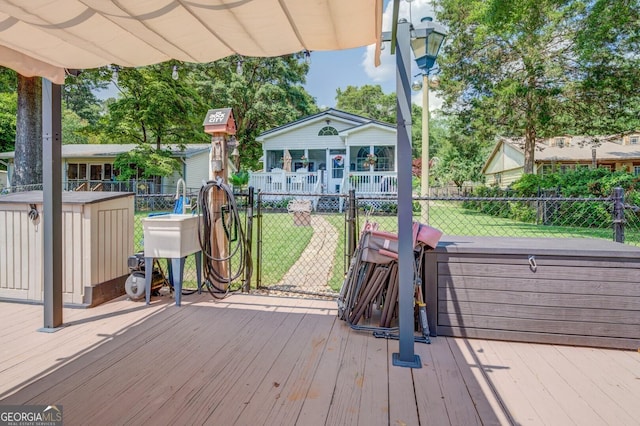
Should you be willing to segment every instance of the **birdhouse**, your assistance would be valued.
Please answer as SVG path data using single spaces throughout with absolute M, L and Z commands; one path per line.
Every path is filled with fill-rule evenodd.
M 231 108 L 221 108 L 219 109 L 212 109 L 208 111 L 203 124 L 205 133 L 213 135 L 222 133 L 229 135 L 236 135 L 236 126 Z

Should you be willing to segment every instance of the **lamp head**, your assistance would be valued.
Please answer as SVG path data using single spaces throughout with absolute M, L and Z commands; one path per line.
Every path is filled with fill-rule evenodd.
M 412 82 L 411 89 L 416 92 L 421 90 L 423 86 L 422 81 L 417 79 Z
M 446 35 L 446 32 L 443 27 L 434 23 L 430 17 L 425 17 L 420 21 L 427 24 L 426 28 L 416 29 L 416 38 L 411 40 L 410 44 L 414 54 L 417 66 L 424 72 L 428 72 L 434 65 L 441 46 Z

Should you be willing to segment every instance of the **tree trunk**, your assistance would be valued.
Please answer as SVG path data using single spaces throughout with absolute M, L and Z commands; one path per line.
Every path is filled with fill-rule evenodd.
M 40 77 L 25 77 L 18 74 L 18 84 L 17 88 L 18 98 L 15 150 L 14 167 L 15 167 L 12 180 L 12 186 L 42 184 L 43 177 L 42 150 L 42 83 Z
M 533 174 L 534 172 L 535 155 L 536 137 L 536 132 L 535 127 L 527 127 L 525 136 L 524 159 L 524 174 Z

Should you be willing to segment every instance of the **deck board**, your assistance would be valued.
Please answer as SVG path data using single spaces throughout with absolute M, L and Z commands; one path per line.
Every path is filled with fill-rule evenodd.
M 391 357 L 398 349 L 398 341 L 373 338 L 370 333 L 352 330 L 337 318 L 334 301 L 238 295 L 217 302 L 205 294 L 185 296 L 182 307 L 175 307 L 170 298 L 154 298 L 151 306 L 121 298 L 90 309 L 64 309 L 65 327 L 55 333 L 40 333 L 43 306 L 0 302 L 0 315 L 4 326 L 0 334 L 0 404 L 62 404 L 67 425 L 153 424 L 358 425 L 404 424 L 408 425 L 597 424 L 636 425 L 640 414 L 640 352 L 446 337 L 433 337 L 431 345 L 415 344 L 415 352 L 421 357 L 422 368 L 412 369 L 392 366 Z
M 473 349 L 466 339 L 451 339 L 446 341 L 458 366 L 473 402 L 480 420 L 483 425 L 495 425 L 508 424 L 513 421 L 507 417 L 501 402 L 497 397 L 495 389 L 487 379 L 484 369 L 486 368 L 480 362 L 473 351 Z

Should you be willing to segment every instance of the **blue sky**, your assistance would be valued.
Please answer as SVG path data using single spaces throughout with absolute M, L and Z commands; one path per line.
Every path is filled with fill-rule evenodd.
M 311 53 L 311 63 L 305 87 L 310 94 L 315 97 L 318 105 L 328 107 L 335 107 L 336 88 L 345 89 L 349 86 L 380 85 L 384 93 L 394 93 L 396 88 L 395 73 L 395 56 L 391 56 L 388 48 L 382 51 L 380 67 L 375 68 L 373 59 L 374 45 L 365 47 L 338 51 L 315 51 Z M 421 27 L 420 19 L 425 16 L 434 16 L 433 8 L 429 0 L 414 0 L 410 2 L 401 0 L 399 18 L 404 18 L 414 23 L 415 27 Z M 384 4 L 383 25 L 383 31 L 391 31 L 392 6 L 390 1 L 385 0 Z M 430 92 L 429 106 L 431 110 L 440 106 L 441 102 Z M 412 102 L 422 106 L 422 92 L 412 92 Z M 420 73 L 413 60 L 412 62 L 412 77 Z

